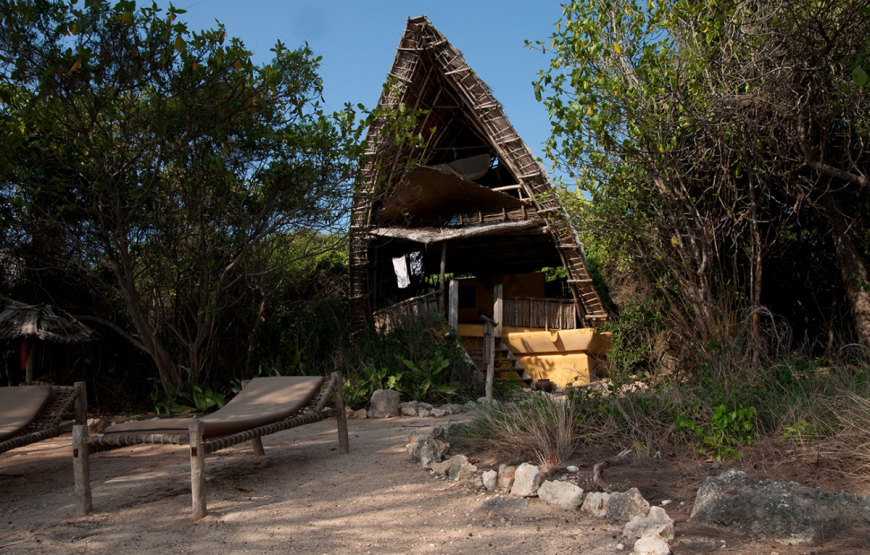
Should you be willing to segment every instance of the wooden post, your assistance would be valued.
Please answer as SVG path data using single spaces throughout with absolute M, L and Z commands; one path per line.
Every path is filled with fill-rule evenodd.
M 447 305 L 444 299 L 445 289 L 446 258 L 447 246 L 447 241 L 443 241 L 442 244 L 439 275 L 439 303 L 440 301 L 439 311 L 441 315 L 445 314 Z
M 458 330 L 458 312 L 459 308 L 458 289 L 459 285 L 457 280 L 451 280 L 449 286 L 448 307 L 449 305 L 448 316 L 448 325 L 454 330 Z
M 482 314 L 480 318 L 484 323 L 484 361 L 487 367 L 485 391 L 487 405 L 491 407 L 493 399 L 492 400 L 495 367 L 494 322 Z
M 75 424 L 73 428 L 72 440 L 73 448 L 74 482 L 75 482 L 74 493 L 76 501 L 77 513 L 80 516 L 85 516 L 92 511 L 92 500 L 89 476 L 89 446 L 86 442 L 88 431 L 87 425 L 83 425 Z
M 503 337 L 503 284 L 495 284 L 493 288 L 494 304 L 493 318 L 495 321 L 495 337 L 499 339 Z
M 190 448 L 191 478 L 192 508 L 192 517 L 195 521 L 201 519 L 207 515 L 206 500 L 205 452 L 202 437 L 204 427 L 202 422 L 196 418 L 189 426 Z
M 87 394 L 86 381 L 74 382 L 74 386 L 77 391 L 77 394 L 75 402 L 75 423 L 79 425 L 87 425 Z
M 343 382 L 340 372 L 335 372 L 330 376 L 335 380 L 334 393 L 335 404 L 338 414 L 336 415 L 339 441 L 339 454 L 348 454 L 349 450 L 348 427 L 346 410 L 343 395 Z

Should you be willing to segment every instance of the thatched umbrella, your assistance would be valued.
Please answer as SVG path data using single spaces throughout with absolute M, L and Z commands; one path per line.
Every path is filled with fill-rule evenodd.
M 42 341 L 66 344 L 72 344 L 94 340 L 97 334 L 92 330 L 64 311 L 60 316 L 48 304 L 28 305 L 12 300 L 0 315 L 0 340 L 12 341 L 17 339 L 21 341 L 20 369 L 25 371 L 26 381 L 33 381 L 36 341 Z

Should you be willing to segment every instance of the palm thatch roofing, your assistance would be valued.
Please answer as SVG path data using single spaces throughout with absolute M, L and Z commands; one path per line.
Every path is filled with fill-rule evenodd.
M 9 303 L 0 315 L 0 340 L 31 339 L 37 339 L 47 342 L 66 344 L 72 344 L 94 340 L 97 334 L 92 330 L 64 311 L 60 316 L 48 304 L 28 305 L 14 301 Z
M 385 120 L 375 121 L 368 130 L 366 159 L 354 202 L 350 232 L 350 273 L 354 331 L 364 328 L 372 316 L 372 294 L 380 289 L 378 277 L 390 274 L 390 258 L 422 249 L 425 268 L 438 268 L 440 249 L 425 249 L 440 236 L 447 242 L 447 273 L 483 276 L 513 274 L 539 270 L 546 266 L 563 266 L 583 325 L 598 326 L 608 317 L 588 272 L 582 245 L 544 169 L 510 124 L 502 107 L 463 56 L 424 16 L 409 19 L 377 108 L 387 113 L 403 108 L 422 113 L 412 134 L 421 138 L 422 146 L 400 142 Z M 472 173 L 466 168 L 483 160 L 483 170 Z M 424 163 L 402 167 L 408 160 Z

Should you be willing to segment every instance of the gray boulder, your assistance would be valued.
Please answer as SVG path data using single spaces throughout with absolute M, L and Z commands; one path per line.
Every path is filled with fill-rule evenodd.
M 400 396 L 399 392 L 393 390 L 379 389 L 372 394 L 368 414 L 368 418 L 383 418 L 399 416 L 400 412 L 399 406 L 400 404 Z
M 513 484 L 510 491 L 511 495 L 519 497 L 528 497 L 536 495 L 542 482 L 542 477 L 537 466 L 527 463 L 523 463 L 517 468 L 515 472 Z
M 592 492 L 587 495 L 581 507 L 581 511 L 589 513 L 590 515 L 602 518 L 606 516 L 607 506 L 611 494 L 606 493 Z
M 650 512 L 650 505 L 642 496 L 637 488 L 632 488 L 624 492 L 617 492 L 611 493 L 606 510 L 606 518 L 620 522 L 627 522 L 636 516 L 640 516 L 644 517 Z
M 792 482 L 756 481 L 740 471 L 729 470 L 716 477 L 707 478 L 697 494 L 690 521 L 758 538 L 797 543 L 809 542 L 826 530 L 856 527 L 870 529 L 870 496 L 859 497 L 853 494 L 824 492 L 819 488 L 811 489 Z
M 561 506 L 564 510 L 576 510 L 580 507 L 583 497 L 583 490 L 577 486 L 571 483 L 562 481 L 545 481 L 537 491 L 538 497 L 548 503 Z
M 674 540 L 674 522 L 661 507 L 651 507 L 647 516 L 635 516 L 626 524 L 623 530 L 623 536 L 631 540 L 635 540 L 640 538 L 649 532 L 655 532 L 662 538 L 669 540 Z
M 422 465 L 426 468 L 434 468 L 436 464 L 441 462 L 444 455 L 451 445 L 447 443 L 424 434 L 420 434 L 412 437 L 410 443 L 406 446 L 409 453 L 414 458 L 419 459 Z

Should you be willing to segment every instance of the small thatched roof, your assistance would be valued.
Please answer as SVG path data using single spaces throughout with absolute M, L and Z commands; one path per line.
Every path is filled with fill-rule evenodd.
M 57 343 L 68 344 L 90 341 L 96 338 L 97 333 L 83 324 L 67 313 L 62 311 L 60 316 L 47 304 L 29 305 L 13 301 L 7 305 L 0 315 L 0 340 L 12 340 L 25 338 Z

